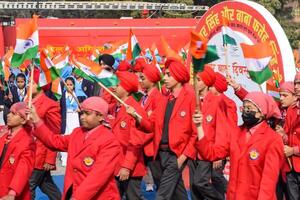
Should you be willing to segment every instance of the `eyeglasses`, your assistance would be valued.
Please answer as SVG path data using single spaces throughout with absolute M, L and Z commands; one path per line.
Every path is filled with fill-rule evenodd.
M 243 106 L 242 108 L 241 106 L 241 110 L 247 112 L 252 112 L 250 111 L 254 112 L 258 112 L 258 110 L 254 109 L 251 107 L 247 107 Z

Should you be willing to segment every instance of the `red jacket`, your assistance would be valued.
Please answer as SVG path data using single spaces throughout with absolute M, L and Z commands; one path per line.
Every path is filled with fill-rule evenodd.
M 169 144 L 170 148 L 178 157 L 183 154 L 192 159 L 196 159 L 196 150 L 194 146 L 195 141 L 197 136 L 196 128 L 192 120 L 192 116 L 195 111 L 195 96 L 189 85 L 185 85 L 181 90 L 176 100 L 172 113 L 169 124 Z M 155 111 L 151 115 L 149 120 L 145 119 L 142 120 L 140 125 L 142 129 L 148 132 L 154 131 L 154 158 L 157 155 L 162 136 L 163 127 L 165 112 L 168 100 L 168 97 L 162 96 L 159 101 L 159 105 Z
M 150 92 L 150 93 L 143 107 L 149 117 L 151 114 L 156 108 L 159 104 L 160 103 L 159 100 L 160 99 L 162 95 L 158 90 L 157 88 L 153 88 Z M 154 134 L 152 133 L 150 133 L 145 135 L 144 154 L 149 157 L 153 157 L 154 156 L 153 143 L 153 138 Z M 140 102 L 142 104 L 143 97 Z
M 227 200 L 276 200 L 276 186 L 281 165 L 282 165 L 284 157 L 283 150 L 283 143 L 280 135 L 276 133 L 268 126 L 266 122 L 262 122 L 257 128 L 250 138 L 248 142 L 246 142 L 246 137 L 247 131 L 243 128 L 239 128 L 235 126 L 229 126 L 224 123 L 224 131 L 230 131 L 229 137 L 220 144 L 214 144 L 205 137 L 196 143 L 196 147 L 203 158 L 211 161 L 223 159 L 228 156 L 230 156 L 230 178 L 227 193 Z
M 295 106 L 291 106 L 288 108 L 284 126 L 285 131 L 288 136 L 288 145 L 292 147 L 296 147 L 300 148 L 300 120 L 299 109 L 296 104 Z M 292 162 L 293 168 L 296 172 L 300 172 L 300 156 L 298 155 L 294 155 L 290 157 Z
M 34 105 L 39 116 L 43 120 L 50 130 L 52 130 L 52 133 L 56 134 L 60 134 L 61 120 L 60 107 L 58 102 L 56 102 L 49 98 L 43 93 L 41 93 L 41 94 L 33 99 L 33 105 Z M 44 164 L 47 163 L 55 166 L 56 162 L 57 153 L 47 148 L 41 141 L 37 140 L 36 139 L 36 144 L 35 163 L 34 168 L 37 169 L 43 169 Z M 51 133 L 50 131 L 49 134 Z
M 120 146 L 113 134 L 105 127 L 101 125 L 90 131 L 86 131 L 81 127 L 74 129 L 71 135 L 60 135 L 49 133 L 51 132 L 44 123 L 40 123 L 36 127 L 34 134 L 37 137 L 50 148 L 55 150 L 68 152 L 67 166 L 65 175 L 63 200 L 65 199 L 66 193 L 71 186 L 73 186 L 73 193 L 72 197 L 78 200 L 86 199 L 95 200 L 119 200 L 120 198 L 114 175 L 114 171 L 119 160 L 118 156 L 120 153 Z
M 29 187 L 29 179 L 32 173 L 34 162 L 35 144 L 33 138 L 30 134 L 26 132 L 26 130 L 22 128 L 18 132 L 11 140 L 8 145 L 8 147 L 0 171 L 0 198 L 8 194 L 9 190 L 12 189 L 17 193 L 16 200 L 30 200 L 31 198 Z M 0 139 L 0 155 L 1 155 L 5 143 L 5 139 L 7 135 L 7 131 Z
M 116 170 L 116 174 L 118 173 L 121 167 L 129 169 L 131 172 L 131 176 L 134 177 L 144 176 L 146 172 L 146 168 L 144 164 L 143 155 L 142 150 L 143 152 L 143 147 L 145 139 L 145 133 L 142 132 L 136 129 L 136 122 L 134 118 L 127 114 L 125 107 L 121 106 L 119 111 L 116 113 L 116 117 L 111 125 L 112 131 L 120 143 L 122 147 L 122 151 L 120 159 L 119 166 Z M 147 118 L 145 112 L 139 104 L 134 98 L 130 96 L 126 99 L 125 103 L 135 108 L 135 109 L 143 118 Z

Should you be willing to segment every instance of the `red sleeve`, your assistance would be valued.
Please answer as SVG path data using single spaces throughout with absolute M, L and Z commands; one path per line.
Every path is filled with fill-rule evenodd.
M 60 151 L 67 152 L 68 150 L 68 149 L 69 142 L 71 135 L 67 135 L 53 134 L 53 133 L 43 122 L 39 122 L 35 127 L 35 130 L 33 131 L 33 135 L 37 137 L 40 141 L 41 140 L 44 145 L 51 149 L 56 151 Z M 75 129 L 71 134 L 75 132 L 77 130 Z
M 93 169 L 88 175 L 81 183 L 80 185 L 74 193 L 73 196 L 74 199 L 93 199 L 96 194 L 100 191 L 103 191 L 103 189 L 111 179 L 113 177 L 116 166 L 119 161 L 118 155 L 120 154 L 120 146 L 118 142 L 117 142 L 115 138 L 111 138 L 99 145 L 99 151 L 97 155 L 96 161 L 93 167 Z
M 268 150 L 265 156 L 265 160 L 264 167 L 260 184 L 260 188 L 257 200 L 273 200 L 276 193 L 276 186 L 278 179 L 280 169 L 284 161 L 283 143 L 281 137 L 279 136 L 274 140 L 273 140 L 267 149 L 269 149 Z
M 23 190 L 31 176 L 34 164 L 35 149 L 35 145 L 33 141 L 28 141 L 29 143 L 25 145 L 26 147 L 22 152 L 21 156 L 20 154 L 20 159 L 11 182 L 9 186 L 9 188 L 13 190 L 19 195 Z
M 241 86 L 240 87 L 240 88 L 235 91 L 235 94 L 242 102 L 248 93 L 248 91 Z
M 58 134 L 60 133 L 61 121 L 60 107 L 58 105 L 50 108 L 44 118 L 45 123 L 50 130 L 52 130 L 54 134 Z M 45 162 L 49 164 L 55 165 L 56 161 L 57 153 L 49 149 L 47 149 L 47 153 L 46 155 Z
M 145 139 L 145 134 L 142 132 L 136 129 L 135 125 L 135 121 L 132 119 L 130 123 L 131 123 L 130 130 L 130 135 L 129 142 L 123 163 L 122 162 L 121 166 L 128 169 L 133 170 L 136 165 L 137 162 L 139 157 L 141 156 Z
M 196 142 L 196 148 L 200 154 L 202 158 L 206 159 L 204 160 L 215 161 L 220 160 L 226 158 L 228 155 L 229 157 L 229 144 L 225 144 L 225 142 L 224 141 L 224 145 L 219 144 L 215 144 L 207 139 L 205 135 L 202 139 Z

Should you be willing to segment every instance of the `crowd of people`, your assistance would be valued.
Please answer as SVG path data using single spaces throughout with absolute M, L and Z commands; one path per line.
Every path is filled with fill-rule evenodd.
M 0 200 L 27 200 L 35 198 L 35 190 L 38 186 L 51 200 L 65 199 L 78 200 L 143 200 L 141 185 L 143 176 L 149 190 L 156 189 L 155 200 L 188 200 L 188 194 L 182 175 L 185 168 L 189 168 L 190 199 L 195 200 L 273 200 L 277 199 L 300 200 L 300 107 L 299 103 L 300 89 L 300 73 L 296 74 L 294 82 L 285 82 L 280 84 L 280 101 L 276 102 L 271 96 L 262 92 L 249 92 L 229 76 L 224 76 L 208 66 L 201 72 L 197 72 L 197 92 L 190 83 L 190 74 L 186 66 L 174 58 L 167 58 L 162 71 L 156 66 L 147 63 L 144 58 L 138 58 L 133 66 L 124 60 L 116 68 L 113 56 L 106 54 L 99 56 L 99 63 L 102 68 L 113 73 L 118 77 L 119 83 L 107 91 L 98 85 L 72 73 L 65 80 L 62 96 L 59 100 L 50 92 L 49 85 L 41 88 L 38 85 L 39 72 L 35 69 L 33 78 L 28 78 L 27 74 L 21 73 L 11 76 L 5 89 L 3 83 L 0 88 L 0 103 L 5 123 L 0 129 Z M 62 152 L 60 156 L 62 165 L 66 167 L 63 195 L 52 179 L 51 173 L 56 167 L 57 152 Z M 229 86 L 233 88 L 237 97 L 243 102 L 241 114 L 243 124 L 238 126 L 237 104 L 225 94 Z M 223 170 L 226 163 L 230 163 L 229 181 L 224 177 Z M 32 106 L 28 106 L 28 93 L 32 90 Z

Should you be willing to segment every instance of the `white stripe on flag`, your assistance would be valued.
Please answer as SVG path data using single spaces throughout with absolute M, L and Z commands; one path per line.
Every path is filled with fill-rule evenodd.
M 21 39 L 17 39 L 16 41 L 16 45 L 14 51 L 14 53 L 21 54 L 25 53 L 28 49 L 36 46 L 39 44 L 38 31 L 36 30 L 27 40 Z

